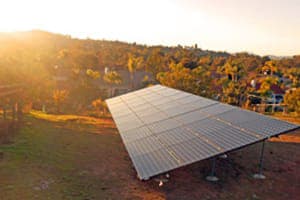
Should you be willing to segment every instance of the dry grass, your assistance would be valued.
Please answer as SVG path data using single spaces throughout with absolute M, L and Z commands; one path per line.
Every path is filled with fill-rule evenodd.
M 208 174 L 210 167 L 210 162 L 206 160 L 170 172 L 171 178 L 163 187 L 158 187 L 158 183 L 153 179 L 144 183 L 137 179 L 135 171 L 114 125 L 110 119 L 100 119 L 71 115 L 55 116 L 32 111 L 30 116 L 25 117 L 25 124 L 14 138 L 14 143 L 0 146 L 0 199 L 6 200 L 33 199 L 76 199 L 189 199 L 297 199 L 300 194 L 299 188 L 300 184 L 300 144 L 281 141 L 273 142 L 267 142 L 264 160 L 264 174 L 268 176 L 266 180 L 254 180 L 251 175 L 257 171 L 257 167 L 261 145 L 259 144 L 231 153 L 227 160 L 217 160 L 217 174 L 221 180 L 215 184 L 205 181 L 204 177 Z M 300 131 L 288 135 L 295 137 L 300 137 Z
M 66 122 L 70 121 L 77 122 L 82 124 L 101 125 L 112 125 L 113 123 L 111 119 L 109 118 L 97 118 L 85 116 L 71 115 L 61 115 L 47 114 L 40 111 L 32 110 L 30 113 L 31 115 L 35 117 L 35 118 L 42 119 L 53 122 Z

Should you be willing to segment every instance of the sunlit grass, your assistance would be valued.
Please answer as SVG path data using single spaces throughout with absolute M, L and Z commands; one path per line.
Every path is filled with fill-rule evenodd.
M 300 134 L 299 130 L 298 132 L 296 132 L 292 134 L 288 134 L 282 135 L 277 138 L 272 138 L 268 141 L 275 142 L 291 143 L 300 143 L 300 136 L 299 132 Z
M 29 113 L 34 117 L 40 119 L 42 119 L 53 122 L 65 122 L 72 121 L 77 122 L 83 124 L 102 125 L 110 125 L 113 123 L 111 119 L 109 118 L 98 118 L 85 116 L 73 115 L 61 115 L 47 114 L 40 111 L 33 110 Z
M 113 162 L 108 158 L 114 158 L 117 156 L 116 162 L 120 163 L 123 154 L 119 154 L 123 150 L 119 136 L 113 133 L 113 129 L 104 128 L 98 124 L 109 123 L 102 119 L 95 119 L 87 117 L 68 115 L 56 116 L 58 115 L 48 115 L 37 111 L 33 111 L 30 116 L 25 115 L 23 125 L 13 139 L 13 143 L 0 145 L 0 153 L 3 155 L 0 158 L 0 199 L 79 199 L 108 199 L 111 195 L 109 190 L 103 190 L 100 188 L 119 188 L 121 184 L 117 175 L 110 174 L 106 176 L 108 171 L 104 171 L 106 165 Z M 95 129 L 101 129 L 108 134 L 90 134 L 91 126 Z M 86 123 L 95 123 L 95 125 L 72 121 L 73 119 L 80 120 Z M 124 169 L 118 169 L 119 165 L 115 164 L 115 171 L 123 171 Z M 122 165 L 126 167 L 128 163 Z
M 293 143 L 300 143 L 300 130 L 296 130 L 291 132 L 290 133 L 281 135 L 278 137 L 271 138 L 269 141 L 274 142 Z M 292 123 L 299 124 L 300 124 L 300 117 L 298 117 L 296 113 L 282 114 L 284 113 L 274 113 L 273 116 L 278 119 L 287 121 Z
M 287 114 L 282 113 L 278 112 L 280 113 L 275 113 L 272 115 L 276 118 L 287 121 L 298 124 L 300 124 L 300 116 L 295 113 L 295 112 Z

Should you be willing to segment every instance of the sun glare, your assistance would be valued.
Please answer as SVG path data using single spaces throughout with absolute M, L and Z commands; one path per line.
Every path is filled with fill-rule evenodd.
M 300 17 L 293 11 L 297 11 L 297 5 L 293 0 L 289 6 L 283 3 L 274 2 L 272 8 L 274 12 L 267 10 L 260 12 L 254 2 L 246 4 L 235 0 L 230 0 L 225 2 L 200 0 L 196 1 L 192 0 L 184 1 L 158 0 L 148 1 L 130 0 L 126 1 L 116 0 L 106 1 L 102 0 L 72 1 L 61 1 L 57 0 L 47 1 L 30 0 L 24 1 L 11 0 L 1 2 L 0 11 L 0 31 L 4 32 L 38 29 L 59 33 L 71 35 L 75 37 L 116 40 L 149 44 L 178 45 L 176 44 L 191 45 L 197 43 L 202 49 L 225 50 L 233 52 L 246 51 L 262 54 L 269 53 L 285 55 L 290 54 L 295 54 L 300 51 L 299 26 L 296 26 Z M 261 2 L 261 7 L 270 5 L 266 2 Z

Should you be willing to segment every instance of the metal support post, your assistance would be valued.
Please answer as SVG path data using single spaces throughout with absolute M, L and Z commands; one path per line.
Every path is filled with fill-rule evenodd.
M 216 161 L 216 157 L 215 157 L 213 158 L 212 159 L 212 167 L 210 175 L 206 177 L 207 182 L 208 181 L 215 182 L 219 180 L 219 178 L 215 176 Z
M 264 150 L 265 144 L 265 140 L 263 140 L 262 145 L 261 153 L 260 157 L 259 168 L 259 173 L 253 175 L 254 178 L 257 179 L 263 179 L 267 178 L 263 175 L 263 160 Z

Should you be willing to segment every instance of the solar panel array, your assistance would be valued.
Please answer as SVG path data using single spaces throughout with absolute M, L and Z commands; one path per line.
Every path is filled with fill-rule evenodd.
M 283 121 L 275 119 L 259 114 L 188 93 L 159 85 L 146 88 L 106 100 L 126 148 L 131 158 L 140 179 L 146 180 L 153 176 L 163 173 L 182 166 L 186 165 L 236 149 L 265 139 L 294 129 L 299 128 L 299 126 Z

